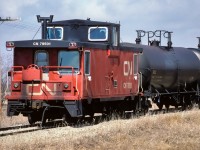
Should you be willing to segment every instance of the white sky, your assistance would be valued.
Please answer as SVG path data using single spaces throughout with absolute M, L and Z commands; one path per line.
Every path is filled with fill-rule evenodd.
M 21 18 L 21 21 L 9 22 L 0 23 L 0 50 L 5 52 L 5 41 L 16 40 L 29 40 L 33 38 L 40 25 L 37 21 L 36 15 L 39 15 L 47 17 L 50 15 L 54 15 L 54 21 L 73 19 L 82 19 L 91 18 L 91 20 L 100 21 L 106 21 L 116 23 L 120 21 L 121 27 L 121 40 L 124 42 L 135 42 L 136 34 L 136 30 L 140 29 L 149 31 L 152 30 L 162 29 L 164 30 L 173 31 L 172 38 L 173 46 L 194 47 L 196 48 L 198 44 L 196 37 L 200 36 L 200 0 L 1 0 L 0 5 L 0 17 L 4 18 L 8 17 L 17 18 Z M 37 38 L 39 38 L 41 33 L 37 33 Z M 146 45 L 148 43 L 142 42 Z M 166 46 L 166 43 L 162 44 Z

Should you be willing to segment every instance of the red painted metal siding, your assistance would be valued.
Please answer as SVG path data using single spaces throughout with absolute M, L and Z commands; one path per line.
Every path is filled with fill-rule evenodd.
M 90 50 L 91 52 L 91 81 L 88 80 L 88 76 L 85 76 L 84 81 L 84 96 L 86 96 L 98 98 L 115 97 L 119 97 L 128 96 L 131 94 L 137 94 L 138 90 L 138 74 L 134 75 L 133 70 L 134 72 L 134 64 L 133 66 L 134 58 L 134 53 L 131 51 L 126 51 L 112 50 L 110 51 L 110 55 L 108 57 L 108 51 L 103 50 L 99 50 L 95 49 L 97 50 Z M 117 86 L 115 87 L 113 82 L 117 82 Z
M 28 49 L 22 48 L 15 48 L 14 53 L 14 66 L 22 66 L 27 67 L 28 65 L 33 64 L 33 52 L 32 50 L 27 48 Z
M 17 49 L 16 48 L 14 58 L 15 56 L 14 63 L 17 66 L 25 66 L 20 73 L 20 71 L 16 72 L 13 76 L 14 82 L 21 82 L 20 89 L 19 91 L 13 91 L 11 96 L 8 98 L 13 99 L 30 99 L 35 100 L 39 99 L 52 100 L 73 100 L 92 98 L 101 98 L 120 97 L 124 97 L 132 95 L 136 95 L 138 92 L 138 74 L 134 74 L 134 57 L 135 53 L 132 51 L 108 50 L 94 49 L 90 49 L 85 48 L 84 50 L 90 50 L 90 75 L 84 75 L 84 53 L 80 51 L 80 73 L 71 75 L 59 75 L 58 68 L 53 70 L 49 68 L 50 69 L 48 73 L 46 73 L 47 79 L 43 78 L 43 74 L 42 70 L 32 69 L 26 70 L 27 66 L 34 63 L 34 54 L 36 50 L 28 49 Z M 49 57 L 49 67 L 55 66 L 59 67 L 58 64 L 58 51 L 61 49 L 48 49 Z M 27 84 L 23 84 L 22 81 L 31 81 L 37 78 L 41 83 L 35 83 L 33 87 L 31 83 Z M 67 91 L 63 87 L 66 82 L 70 86 Z

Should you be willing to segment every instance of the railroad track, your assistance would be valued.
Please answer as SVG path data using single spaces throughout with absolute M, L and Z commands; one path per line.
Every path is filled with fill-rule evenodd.
M 25 125 L 15 126 L 0 128 L 0 137 L 5 136 L 18 134 L 22 133 L 33 132 L 35 131 L 48 129 L 55 128 L 59 126 L 59 127 L 64 126 L 66 126 L 66 124 L 63 124 L 63 123 L 59 121 L 54 121 L 56 122 L 48 122 L 45 126 L 41 126 L 41 123 L 33 124 L 35 125 Z
M 28 125 L 14 126 L 10 127 L 0 128 L 0 137 L 5 136 L 17 134 L 22 133 L 31 132 L 36 131 L 41 129 L 37 124 L 35 125 Z
M 62 123 L 64 122 L 60 120 L 59 121 L 47 122 L 47 124 L 46 125 L 42 127 L 40 123 L 38 123 L 34 125 L 26 125 L 14 126 L 10 127 L 0 128 L 0 137 L 4 136 L 13 135 L 24 133 L 37 131 L 41 130 L 50 129 L 58 127 L 63 127 L 68 126 L 70 125 L 66 123 Z M 157 109 L 153 110 L 149 110 L 146 114 L 143 112 L 141 112 L 134 114 L 130 112 L 127 112 L 124 118 L 124 119 L 133 118 L 137 118 L 146 115 L 155 115 L 159 114 L 172 113 L 181 112 L 181 108 L 177 109 L 173 108 L 170 108 L 167 112 L 166 109 L 161 110 Z M 118 119 L 120 117 L 111 117 L 95 116 L 93 122 L 87 123 L 89 122 L 84 123 L 82 122 L 77 125 L 78 124 L 72 125 L 69 126 L 76 127 L 81 127 L 90 125 L 95 124 L 97 124 L 104 121 L 108 121 L 114 118 L 114 119 Z
M 22 129 L 32 127 L 38 126 L 38 124 L 34 124 L 36 125 L 21 125 L 8 127 L 0 128 L 0 132 L 5 131 L 18 129 Z

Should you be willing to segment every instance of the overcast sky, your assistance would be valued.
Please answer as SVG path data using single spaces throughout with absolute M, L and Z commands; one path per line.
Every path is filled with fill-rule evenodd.
M 29 40 L 33 38 L 37 31 L 40 25 L 37 21 L 36 16 L 37 15 L 45 16 L 54 15 L 54 21 L 72 19 L 82 19 L 91 18 L 91 20 L 99 21 L 120 22 L 121 26 L 121 40 L 124 42 L 135 42 L 136 34 L 136 30 L 140 29 L 148 31 L 152 30 L 153 31 L 159 29 L 173 31 L 172 38 L 173 46 L 193 47 L 197 47 L 198 41 L 196 37 L 200 36 L 200 0 L 1 0 L 0 5 L 0 17 L 3 18 L 9 17 L 14 18 L 21 18 L 21 21 L 9 22 L 0 22 L 0 50 L 5 51 L 5 41 L 14 40 Z M 40 37 L 41 33 L 37 33 L 36 39 Z M 166 43 L 162 44 L 166 46 Z

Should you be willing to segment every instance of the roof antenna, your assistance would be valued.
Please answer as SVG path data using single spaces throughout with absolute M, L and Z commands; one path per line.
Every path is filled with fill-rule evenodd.
M 198 44 L 198 49 L 200 49 L 200 37 L 197 37 L 198 41 L 199 41 Z
M 163 36 L 168 39 L 167 46 L 169 49 L 172 48 L 172 43 L 173 45 L 171 38 L 171 34 L 174 32 L 165 31 L 165 34 L 164 32 Z M 167 35 L 168 36 L 165 35 L 166 33 Z
M 50 17 L 40 17 L 40 15 L 37 15 L 37 19 L 40 24 L 41 21 L 42 27 L 42 39 L 47 39 L 47 32 L 46 34 L 47 31 L 46 30 L 47 24 L 52 22 L 53 18 L 53 15 L 50 15 Z

